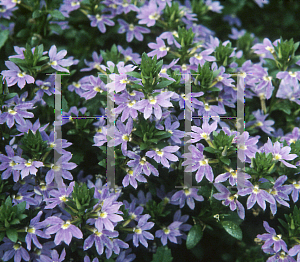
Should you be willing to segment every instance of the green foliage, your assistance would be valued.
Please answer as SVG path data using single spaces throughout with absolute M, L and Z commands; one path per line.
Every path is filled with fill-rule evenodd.
M 0 49 L 3 47 L 9 36 L 9 30 L 4 30 L 0 32 Z
M 233 237 L 239 240 L 242 240 L 242 231 L 240 227 L 235 223 L 232 221 L 222 221 L 222 225 L 224 229 L 225 229 L 227 233 L 231 235 Z
M 21 140 L 22 145 L 21 143 L 20 147 L 24 150 L 23 154 L 27 155 L 27 157 L 31 159 L 36 160 L 40 159 L 40 157 L 52 149 L 48 147 L 47 143 L 48 142 L 43 140 L 39 131 L 38 129 L 35 134 L 30 130 L 29 129 L 28 133 L 25 133 Z
M 26 202 L 24 201 L 16 205 L 12 206 L 12 201 L 10 196 L 8 197 L 7 197 L 5 201 L 0 207 L 0 227 L 6 229 L 6 234 L 9 239 L 14 242 L 18 241 L 18 236 L 17 229 L 13 226 L 20 224 L 20 221 L 27 217 L 28 216 L 24 213 L 26 206 Z M 3 241 L 2 240 L 5 235 L 1 233 L 1 237 L 0 241 Z
M 245 171 L 249 174 L 254 177 L 260 178 L 268 176 L 275 171 L 274 169 L 275 165 L 275 162 L 273 161 L 273 157 L 272 153 L 265 154 L 267 153 L 263 152 L 263 153 L 256 152 L 255 158 L 252 158 L 251 161 L 251 168 L 246 167 Z
M 157 251 L 153 256 L 152 262 L 172 262 L 173 260 L 172 253 L 171 255 L 171 250 L 169 249 L 165 246 L 160 246 L 162 247 L 158 247 Z
M 200 225 L 196 224 L 190 230 L 187 236 L 186 243 L 186 245 L 187 249 L 191 249 L 195 247 L 202 238 L 203 234 L 202 227 Z
M 215 52 L 216 64 L 217 62 L 218 67 L 223 66 L 225 67 L 230 64 L 234 61 L 234 58 L 230 56 L 234 50 L 231 46 L 231 42 L 230 42 L 225 46 L 223 45 L 221 41 L 218 47 L 216 47 Z
M 104 63 L 107 63 L 107 61 L 110 61 L 114 63 L 115 64 L 117 64 L 119 60 L 120 62 L 121 53 L 118 52 L 117 47 L 115 44 L 113 44 L 110 51 L 108 50 L 105 51 L 101 50 L 100 51 L 102 58 L 103 56 Z
M 182 22 L 181 20 L 182 16 L 180 12 L 179 5 L 177 2 L 172 2 L 172 4 L 170 8 L 167 4 L 163 14 L 164 21 L 167 21 L 167 25 L 170 32 L 171 31 L 176 30 L 180 22 L 181 24 Z

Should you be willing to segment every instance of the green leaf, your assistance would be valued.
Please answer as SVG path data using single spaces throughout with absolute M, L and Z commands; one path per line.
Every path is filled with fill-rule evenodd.
M 18 94 L 16 93 L 10 93 L 6 95 L 5 99 L 8 100 L 12 98 Z
M 163 88 L 168 86 L 174 82 L 175 81 L 168 80 L 164 80 L 166 81 L 162 81 L 158 84 L 157 85 L 156 87 L 159 88 Z
M 215 149 L 214 149 L 211 147 L 205 147 L 203 150 L 210 153 L 215 153 Z
M 9 30 L 2 30 L 4 31 L 0 32 L 0 49 L 3 47 L 9 36 Z
M 223 227 L 227 232 L 229 234 L 233 237 L 239 240 L 242 240 L 242 231 L 240 227 L 235 223 L 231 221 L 222 221 L 222 225 Z
M 221 157 L 220 160 L 225 164 L 229 166 L 231 161 L 229 161 L 231 160 L 225 157 Z
M 46 13 L 45 12 L 41 10 L 35 10 L 32 14 L 32 18 L 34 19 L 42 16 Z
M 6 231 L 6 234 L 9 239 L 14 242 L 16 242 L 18 239 L 18 235 L 17 230 L 12 228 L 8 228 Z
M 5 232 L 1 232 L 0 235 L 0 241 L 2 241 L 5 236 Z
M 162 247 L 158 247 L 157 251 L 153 256 L 153 258 L 151 262 L 172 262 L 173 260 L 172 253 L 171 255 L 171 250 L 169 249 L 165 246 L 160 246 Z
M 59 35 L 63 33 L 63 31 L 60 25 L 56 24 L 50 24 L 49 27 L 49 29 L 53 31 L 58 33 Z
M 196 246 L 201 239 L 203 235 L 202 227 L 201 226 L 196 224 L 190 230 L 187 237 L 186 244 L 187 249 L 191 249 Z
M 131 71 L 133 72 L 126 72 L 127 75 L 140 79 L 141 79 L 141 74 L 137 72 Z
M 24 202 L 19 203 L 17 206 L 18 213 L 21 214 L 25 211 L 26 207 L 26 201 L 22 201 Z
M 54 18 L 61 20 L 65 20 L 65 18 L 59 10 L 52 10 L 54 11 L 49 11 L 50 15 Z

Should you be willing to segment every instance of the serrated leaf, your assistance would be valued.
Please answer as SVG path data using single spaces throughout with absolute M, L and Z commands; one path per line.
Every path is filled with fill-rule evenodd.
M 190 230 L 187 236 L 186 243 L 186 245 L 187 249 L 191 249 L 196 246 L 201 239 L 203 235 L 202 227 L 201 226 L 196 224 Z
M 169 249 L 165 246 L 161 246 L 160 248 L 159 246 L 156 252 L 153 256 L 153 258 L 151 262 L 172 262 L 173 260 L 172 253 L 171 255 L 171 250 Z
M 222 221 L 222 225 L 224 229 L 225 229 L 227 233 L 231 235 L 233 237 L 239 240 L 242 240 L 242 231 L 240 227 L 235 223 L 231 221 Z
M 8 228 L 6 231 L 7 238 L 8 237 L 12 242 L 16 242 L 18 239 L 18 235 L 17 230 L 12 228 Z

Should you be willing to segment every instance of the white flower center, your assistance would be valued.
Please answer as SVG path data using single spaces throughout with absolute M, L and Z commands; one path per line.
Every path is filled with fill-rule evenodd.
M 288 72 L 291 77 L 296 77 L 296 73 L 291 71 Z
M 100 215 L 101 218 L 106 218 L 107 217 L 107 213 L 105 212 L 101 212 Z
M 129 25 L 129 30 L 132 31 L 135 29 L 135 26 L 132 24 Z
M 133 59 L 131 56 L 127 55 L 126 57 L 125 55 L 125 62 L 126 62 Z
M 102 19 L 102 18 L 99 14 L 95 14 L 97 15 L 95 16 L 97 20 L 97 21 L 101 21 Z
M 31 160 L 27 160 L 29 161 L 25 163 L 25 166 L 28 167 L 32 166 L 32 161 Z
M 169 51 L 170 48 L 165 46 L 164 47 L 160 47 L 159 50 L 162 51 Z
M 283 157 L 279 154 L 275 154 L 273 158 L 275 160 L 279 160 Z
M 66 195 L 62 195 L 64 196 L 59 197 L 60 200 L 64 202 L 68 201 L 67 200 Z
M 167 228 L 166 228 L 163 230 L 166 235 L 168 235 L 170 232 L 171 231 Z
M 71 5 L 72 7 L 80 5 L 80 2 L 76 1 L 72 1 L 74 2 L 71 2 Z
M 157 98 L 150 96 L 148 100 L 149 100 L 150 104 L 156 104 L 156 99 Z
M 93 90 L 97 92 L 101 93 L 104 91 L 98 86 L 94 87 Z
M 27 74 L 24 72 L 20 72 L 16 75 L 21 78 L 25 76 Z
M 271 52 L 272 53 L 274 53 L 275 52 L 274 47 L 269 46 L 268 45 L 265 49 Z
M 80 88 L 81 86 L 81 84 L 79 82 L 75 83 L 77 82 L 73 82 L 72 85 L 76 88 Z
M 12 115 L 18 114 L 17 113 L 17 112 L 11 109 L 8 109 L 8 113 Z
M 203 56 L 201 54 L 197 54 L 196 53 L 195 58 L 199 60 L 203 59 Z
M 133 231 L 137 234 L 142 234 L 142 230 L 139 228 L 134 228 Z
M 127 102 L 128 107 L 132 107 L 136 102 L 136 100 L 134 100 L 132 101 L 128 103 Z
M 51 66 L 56 66 L 57 65 L 57 61 L 53 61 L 51 62 L 50 63 Z
M 271 81 L 272 79 L 272 77 L 270 76 L 265 76 L 262 78 L 266 81 Z

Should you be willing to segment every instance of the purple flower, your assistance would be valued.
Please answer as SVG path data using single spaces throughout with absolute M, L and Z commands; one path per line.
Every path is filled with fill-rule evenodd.
M 150 192 L 147 193 L 145 197 L 145 194 L 141 189 L 138 193 L 137 198 L 136 198 L 131 194 L 130 193 L 130 197 L 133 202 L 135 200 L 137 204 L 138 205 L 143 206 L 147 205 L 145 204 L 152 199 L 152 196 Z
M 179 232 L 182 234 L 179 236 L 177 236 L 177 240 L 178 244 L 181 244 L 183 242 L 180 240 L 184 239 L 185 241 L 187 237 L 185 233 L 181 232 L 184 231 L 189 231 L 192 227 L 192 226 L 188 224 L 183 224 L 188 221 L 189 217 L 189 215 L 185 215 L 181 216 L 181 211 L 179 208 L 174 214 L 173 219 L 174 223 L 175 221 L 182 222 L 182 223 L 179 227 Z
M 166 47 L 165 43 L 161 38 L 157 37 L 156 40 L 157 44 L 155 43 L 149 43 L 148 45 L 151 49 L 155 49 L 147 54 L 150 57 L 157 55 L 157 59 L 158 59 L 167 55 L 167 53 L 170 49 L 170 47 Z
M 220 3 L 221 2 L 217 1 L 212 2 L 212 0 L 206 0 L 205 3 L 208 7 L 208 9 L 214 12 L 221 13 L 221 11 L 224 7 L 220 5 Z
M 87 109 L 86 107 L 83 107 L 78 110 L 76 106 L 72 106 L 69 111 L 68 113 L 67 113 L 63 111 L 62 124 L 63 125 L 71 121 L 72 122 L 74 123 L 74 121 L 71 115 L 72 112 L 75 116 L 79 117 L 77 116 L 79 116 L 79 112 L 83 115 L 84 115 Z M 70 116 L 67 118 L 65 117 Z
M 31 205 L 32 206 L 35 206 L 39 204 L 39 203 L 37 199 L 32 198 L 30 197 L 36 193 L 32 192 L 26 192 L 26 189 L 22 188 L 24 189 L 20 189 L 16 196 L 14 194 L 12 202 L 16 205 L 24 201 L 26 202 L 26 209 L 29 209 Z
M 223 17 L 223 21 L 227 21 L 228 22 L 230 26 L 235 25 L 237 25 L 239 28 L 241 25 L 241 21 L 238 17 L 237 18 L 235 14 L 230 14 L 232 15 L 226 15 Z
M 127 47 L 125 51 L 119 44 L 118 46 L 118 50 L 124 57 L 124 61 L 125 63 L 129 61 L 134 61 L 138 64 L 142 63 L 141 62 L 141 59 L 139 54 L 135 53 L 132 52 L 132 48 L 128 47 Z
M 197 183 L 201 182 L 204 176 L 211 182 L 213 181 L 214 177 L 213 171 L 211 167 L 208 163 L 209 160 L 203 155 L 203 151 L 204 147 L 203 145 L 199 143 L 196 148 L 194 145 L 190 145 L 188 148 L 190 152 L 189 153 L 185 153 L 181 156 L 187 158 L 182 164 L 183 166 L 188 165 L 185 170 L 187 172 L 193 172 L 197 170 L 198 170 L 195 176 Z
M 5 6 L 7 9 L 11 9 L 15 7 L 16 5 L 21 3 L 21 0 L 1 0 L 1 3 L 0 4 Z
M 190 64 L 193 65 L 200 65 L 202 67 L 205 63 L 206 61 L 213 62 L 211 61 L 216 61 L 216 58 L 213 56 L 208 56 L 215 51 L 212 49 L 207 49 L 199 53 L 194 55 L 194 56 L 189 59 Z
M 135 25 L 131 23 L 131 24 L 126 23 L 123 19 L 118 19 L 118 21 L 120 25 L 120 27 L 118 31 L 119 34 L 126 32 L 126 40 L 127 42 L 131 42 L 134 38 L 134 37 L 139 41 L 143 41 L 143 37 L 142 33 L 150 33 L 151 31 L 150 29 L 139 26 L 135 26 Z
M 292 168 L 296 168 L 296 166 L 288 163 L 284 160 L 292 160 L 296 158 L 298 156 L 295 154 L 289 154 L 289 153 L 291 150 L 292 149 L 288 146 L 286 146 L 282 148 L 282 144 L 279 142 L 278 141 L 273 144 L 275 145 L 272 145 L 272 141 L 268 137 L 268 141 L 261 150 L 263 152 L 268 153 L 272 153 L 273 155 L 273 160 L 282 162 L 285 166 Z
M 126 124 L 126 126 L 119 120 L 117 120 L 117 124 L 118 130 L 114 130 L 114 139 L 113 139 L 107 143 L 109 147 L 114 146 L 121 144 L 122 153 L 125 155 L 127 154 L 127 142 L 130 141 L 131 141 L 131 134 L 133 127 L 133 119 L 131 118 L 129 118 Z
M 213 195 L 214 198 L 218 200 L 223 200 L 222 203 L 223 205 L 228 206 L 229 206 L 231 211 L 233 211 L 237 209 L 237 212 L 240 218 L 243 219 L 245 218 L 245 210 L 242 204 L 237 200 L 238 196 L 238 194 L 236 194 L 232 195 L 230 191 L 223 185 L 222 184 L 214 183 L 214 185 L 220 193 L 217 193 Z
M 125 89 L 124 92 L 121 94 L 115 94 L 115 102 L 118 106 L 119 105 L 115 110 L 115 114 L 119 114 L 122 113 L 121 120 L 123 122 L 130 116 L 134 119 L 136 119 L 138 115 L 138 114 L 137 110 L 133 108 L 133 106 L 136 102 L 136 101 L 141 99 L 144 96 L 142 92 L 134 91 L 133 92 L 129 94 Z
M 288 253 L 290 256 L 294 256 L 297 255 L 297 262 L 300 258 L 300 245 L 296 245 L 292 247 L 288 252 Z
M 190 132 L 190 134 L 192 138 L 191 140 L 187 141 L 187 143 L 194 143 L 202 140 L 203 139 L 207 141 L 211 140 L 210 139 L 210 134 L 217 129 L 217 121 L 215 121 L 210 125 L 209 125 L 207 120 L 204 120 L 202 126 L 202 128 L 196 126 L 192 126 L 191 129 L 194 132 Z
M 261 8 L 262 8 L 264 4 L 268 4 L 269 2 L 269 0 L 254 0 L 257 5 Z
M 109 78 L 113 80 L 112 82 L 107 84 L 106 87 L 111 89 L 112 90 L 116 91 L 116 93 L 123 91 L 126 87 L 126 83 L 127 84 L 131 82 L 127 79 L 127 75 L 126 72 L 130 72 L 134 70 L 136 67 L 137 66 L 130 65 L 124 66 L 124 62 L 119 62 L 117 65 L 118 70 L 120 74 L 110 74 Z
M 165 7 L 162 5 L 157 6 L 157 2 L 154 0 L 150 0 L 149 4 L 144 6 L 140 8 L 140 12 L 139 13 L 136 17 L 141 20 L 137 23 L 142 24 L 146 24 L 148 28 L 149 27 L 154 26 L 156 22 L 160 17 L 162 13 L 162 11 Z
M 27 245 L 27 249 L 30 250 L 31 250 L 31 242 L 32 240 L 35 245 L 35 246 L 41 249 L 42 247 L 42 246 L 39 241 L 38 242 L 37 236 L 39 236 L 45 239 L 46 237 L 47 239 L 51 237 L 50 235 L 44 233 L 44 232 L 38 229 L 44 229 L 44 225 L 39 222 L 40 218 L 43 213 L 42 211 L 38 211 L 40 212 L 32 219 L 31 219 L 29 227 L 26 230 L 27 234 L 25 238 L 25 241 Z
M 91 25 L 92 27 L 96 27 L 96 25 L 101 33 L 105 33 L 106 31 L 106 29 L 105 24 L 110 26 L 114 26 L 116 24 L 109 18 L 111 18 L 115 17 L 112 15 L 108 15 L 104 14 L 102 15 L 96 14 L 96 16 L 90 15 L 86 16 L 91 20 Z
M 48 146 L 52 148 L 58 152 L 58 153 L 63 154 L 69 154 L 69 152 L 63 149 L 72 145 L 72 143 L 67 141 L 66 139 L 56 139 L 54 142 L 54 133 L 52 130 L 49 136 L 47 135 L 45 131 L 42 131 L 41 134 L 43 140 L 46 141 L 47 141 Z
M 59 187 L 58 190 L 54 190 L 54 189 L 49 192 L 50 195 L 54 197 L 50 198 L 47 198 L 43 200 L 48 204 L 45 207 L 45 209 L 53 209 L 58 205 L 64 202 L 68 201 L 67 198 L 70 197 L 71 193 L 72 193 L 75 183 L 74 181 L 69 184 L 68 189 L 64 183 L 63 182 L 63 187 Z M 47 203 L 52 202 L 49 204 Z
M 276 95 L 276 97 L 284 99 L 288 99 L 300 105 L 300 89 L 299 84 L 297 78 L 295 81 L 291 80 L 282 80 L 280 83 L 278 91 Z
M 142 182 L 147 182 L 147 179 L 145 177 L 138 173 L 133 171 L 132 169 L 127 169 L 127 174 L 124 178 L 122 182 L 123 186 L 126 187 L 130 184 L 129 183 L 136 189 L 138 185 L 137 186 L 137 181 Z
M 1 245 L 0 246 L 0 250 L 6 251 L 5 252 L 2 258 L 4 262 L 5 261 L 9 261 L 9 260 L 14 257 L 14 262 L 21 262 L 22 259 L 26 260 L 24 261 L 29 261 L 30 259 L 30 257 L 26 249 L 22 247 L 22 243 L 18 241 L 17 243 L 12 242 L 12 241 L 5 237 L 3 239 L 4 243 Z
M 260 189 L 258 185 L 253 186 L 250 181 L 248 181 L 249 187 L 241 189 L 238 191 L 238 195 L 244 196 L 250 194 L 250 195 L 247 200 L 247 209 L 251 209 L 255 204 L 257 202 L 260 207 L 264 210 L 266 209 L 266 205 L 265 201 L 269 202 L 271 204 L 275 204 L 276 202 L 273 196 L 271 195 L 263 189 Z
M 229 35 L 229 38 L 236 40 L 242 37 L 246 32 L 246 30 L 244 30 L 238 31 L 236 28 L 232 27 L 231 32 L 232 30 L 232 34 Z
M 103 60 L 102 56 L 100 55 L 98 56 L 97 52 L 94 51 L 92 54 L 93 62 L 88 62 L 85 58 L 84 60 L 85 64 L 89 67 L 88 68 L 84 68 L 79 71 L 83 72 L 86 71 L 90 71 L 94 69 L 96 69 L 100 71 L 102 70 L 99 70 L 104 68 L 101 68 L 101 63 Z
M 70 66 L 74 63 L 73 62 L 68 59 L 62 59 L 66 56 L 67 52 L 66 50 L 61 50 L 61 51 L 57 53 L 57 49 L 55 45 L 52 45 L 49 51 L 49 59 L 50 57 L 49 65 L 54 69 L 58 71 L 65 72 L 69 73 L 69 70 L 61 66 Z
M 269 193 L 273 196 L 278 203 L 287 207 L 291 207 L 290 206 L 285 200 L 290 200 L 288 195 L 293 191 L 293 186 L 291 185 L 283 185 L 283 183 L 287 180 L 287 176 L 283 175 L 284 176 L 280 176 L 275 182 L 273 188 L 269 189 Z M 273 215 L 275 215 L 277 211 L 277 205 L 275 202 L 274 206 L 272 203 L 270 206 L 271 211 Z
M 263 250 L 264 248 L 268 248 L 272 246 L 274 243 L 274 246 L 273 247 L 275 252 L 279 252 L 281 249 L 285 251 L 286 252 L 288 252 L 286 243 L 280 238 L 282 237 L 281 235 L 277 235 L 275 230 L 269 226 L 268 222 L 264 221 L 263 223 L 265 230 L 269 233 L 266 233 L 262 235 L 257 235 L 257 239 L 258 238 L 265 241 L 264 245 L 262 246 Z
M 27 50 L 23 47 L 14 46 L 14 49 L 17 54 L 17 55 L 10 56 L 7 58 L 14 58 L 25 59 L 23 51 Z M 35 48 L 34 46 L 31 50 L 32 52 L 32 54 L 34 54 Z M 48 53 L 47 51 L 44 51 L 43 54 L 44 55 Z
M 182 208 L 185 204 L 185 200 L 192 211 L 195 208 L 195 204 L 194 199 L 198 201 L 204 201 L 204 200 L 203 196 L 197 194 L 198 190 L 197 188 L 184 188 L 184 189 L 177 192 L 172 196 L 171 201 L 175 201 L 179 200 L 179 207 Z
M 167 39 L 167 44 L 171 46 L 173 44 L 178 48 L 182 47 L 181 46 L 176 40 L 173 36 L 178 37 L 178 33 L 175 31 L 171 32 L 164 32 L 158 37 L 161 39 Z
M 268 116 L 269 114 L 264 115 L 262 111 L 263 110 L 258 109 L 257 111 L 251 113 L 255 116 L 256 120 L 257 121 L 250 121 L 246 124 L 246 128 L 254 124 L 254 127 L 258 127 L 267 134 L 272 135 L 271 132 L 273 132 L 276 130 L 272 127 L 271 127 L 275 122 L 272 120 L 265 120 Z
M 145 155 L 151 158 L 155 158 L 153 159 L 158 163 L 162 163 L 162 165 L 168 168 L 170 167 L 168 160 L 176 162 L 177 160 L 178 162 L 178 157 L 172 154 L 170 154 L 178 151 L 180 147 L 178 146 L 167 146 L 160 150 L 157 147 L 155 150 L 147 151 Z
M 90 258 L 86 255 L 84 258 L 84 262 L 91 262 Z M 97 257 L 93 259 L 92 262 L 99 262 L 99 260 Z
M 141 215 L 143 212 L 144 208 L 141 206 L 136 207 L 136 201 L 134 200 L 129 204 L 125 199 L 123 202 L 125 207 L 128 211 L 128 215 L 129 215 L 131 220 L 134 220 L 139 221 L 140 217 L 141 219 Z
M 164 122 L 165 128 L 166 131 L 172 134 L 171 138 L 170 139 L 175 143 L 181 143 L 180 137 L 181 138 L 185 137 L 184 136 L 184 131 L 175 130 L 180 126 L 179 121 L 176 121 L 171 124 L 171 117 L 167 117 Z
M 37 262 L 60 262 L 64 261 L 66 254 L 65 248 L 64 247 L 63 252 L 62 250 L 60 257 L 57 251 L 56 250 L 52 250 L 51 253 L 51 258 L 49 258 L 49 257 L 45 255 L 41 255 L 39 259 L 37 259 Z
M 275 51 L 274 46 L 277 46 L 278 42 L 278 40 L 274 41 L 272 45 L 272 43 L 268 38 L 264 38 L 263 43 L 264 44 L 258 43 L 256 44 L 251 48 L 255 50 L 254 53 L 261 55 L 262 55 L 263 58 L 269 58 L 274 60 L 274 58 L 272 54 L 276 52 Z
M 38 118 L 34 124 L 33 125 L 31 121 L 27 120 L 24 121 L 26 121 L 25 125 L 15 125 L 17 126 L 17 130 L 22 133 L 20 133 L 17 135 L 15 136 L 21 136 L 25 134 L 23 133 L 28 133 L 30 129 L 34 135 L 38 129 L 40 133 L 41 132 L 45 130 L 48 127 L 49 123 L 45 125 L 42 127 L 40 127 L 40 123 Z
M 18 164 L 13 166 L 13 170 L 21 170 L 21 175 L 22 179 L 23 179 L 30 174 L 35 175 L 38 170 L 39 166 L 40 167 L 45 165 L 40 161 L 33 161 L 30 159 L 26 161 L 25 159 L 18 157 L 18 160 L 16 157 L 16 162 L 17 160 Z
M 154 97 L 150 95 L 147 99 L 142 100 L 133 105 L 133 108 L 138 110 L 144 113 L 144 119 L 148 119 L 152 113 L 152 109 L 154 108 L 154 112 L 155 116 L 158 120 L 162 118 L 162 112 L 161 107 L 173 107 L 173 105 L 169 100 L 169 99 L 173 94 L 173 92 L 169 91 L 168 92 L 164 92 Z
M 113 247 L 112 240 L 111 242 L 110 238 L 116 237 L 120 234 L 116 231 L 113 231 L 113 232 L 106 230 L 99 231 L 96 229 L 94 229 L 94 233 L 88 237 L 86 239 L 84 242 L 83 249 L 86 250 L 92 247 L 94 243 L 97 251 L 99 255 L 102 255 L 104 251 L 104 247 L 105 245 L 108 249 L 112 249 Z
M 124 12 L 126 14 L 130 12 L 131 11 L 139 12 L 139 8 L 133 4 L 129 4 L 131 3 L 131 0 L 123 0 L 122 2 L 118 2 L 117 4 L 118 6 L 116 12 L 117 15 L 122 14 Z
M 46 229 L 45 233 L 48 234 L 52 234 L 56 233 L 54 241 L 55 244 L 58 245 L 63 241 L 68 245 L 69 245 L 71 241 L 73 236 L 79 239 L 83 239 L 83 235 L 80 229 L 73 225 L 72 225 L 70 220 L 65 221 L 60 218 L 55 216 L 52 216 L 47 218 L 44 222 L 49 224 L 51 225 L 50 227 Z
M 59 172 L 61 172 L 61 174 L 62 177 L 69 180 L 72 180 L 73 178 L 72 174 L 67 170 L 71 170 L 77 167 L 77 164 L 69 162 L 68 161 L 72 158 L 72 154 L 70 153 L 69 153 L 62 155 L 57 162 L 61 164 L 59 165 L 53 164 L 52 163 L 51 168 L 47 173 L 45 179 L 46 183 L 49 184 L 53 181 L 53 180 L 55 176 L 60 174 Z
M 59 10 L 65 17 L 69 17 L 69 13 L 80 8 L 80 2 L 83 0 L 64 0 L 63 4 L 60 6 Z
M 238 157 L 241 161 L 245 161 L 246 159 L 245 157 L 243 160 L 243 156 L 250 157 L 248 158 L 253 158 L 255 157 L 255 153 L 258 152 L 257 145 L 259 138 L 257 137 L 251 137 L 250 139 L 249 133 L 246 131 L 244 131 L 243 134 L 238 136 L 237 139 Z
M 119 256 L 117 257 L 116 262 L 132 262 L 136 257 L 136 255 L 134 254 L 128 254 L 133 250 L 130 248 L 126 250 L 121 252 Z
M 13 178 L 14 182 L 17 182 L 19 180 L 20 172 L 21 171 L 15 170 L 14 171 L 13 166 L 15 166 L 17 160 L 14 154 L 14 151 L 12 147 L 8 145 L 6 145 L 5 148 L 7 155 L 0 154 L 0 160 L 1 162 L 0 167 L 0 171 L 6 170 L 3 172 L 2 173 L 2 179 L 8 179 L 13 172 Z M 22 154 L 19 154 L 19 158 L 20 156 Z
M 138 225 L 135 227 L 133 229 L 134 234 L 128 237 L 132 237 L 134 246 L 137 247 L 139 246 L 139 242 L 147 248 L 148 246 L 147 239 L 152 240 L 154 239 L 154 236 L 150 233 L 145 230 L 150 230 L 154 225 L 154 223 L 152 222 L 147 222 L 147 221 L 151 216 L 148 214 L 146 214 L 141 216 L 138 222 Z
M 24 125 L 26 124 L 24 118 L 33 118 L 34 116 L 34 114 L 25 110 L 30 109 L 34 109 L 33 104 L 28 102 L 24 102 L 16 105 L 11 104 L 5 105 L 5 107 L 9 107 L 8 112 L 3 112 L 5 113 L 0 114 L 0 124 L 3 124 L 5 121 L 10 129 L 14 124 L 16 120 L 17 124 Z
M 6 61 L 5 64 L 9 70 L 5 70 L 0 73 L 6 78 L 8 87 L 15 85 L 17 83 L 20 89 L 24 88 L 24 87 L 27 81 L 28 84 L 36 82 L 35 81 L 35 80 L 32 76 L 28 75 L 24 72 L 22 72 L 18 66 L 12 62 L 10 61 Z
M 169 240 L 170 241 L 177 244 L 177 239 L 175 238 L 182 235 L 179 230 L 179 226 L 183 223 L 182 222 L 176 221 L 172 223 L 167 227 L 166 227 L 161 230 L 157 230 L 155 234 L 155 237 L 160 238 L 163 245 L 164 247 L 167 243 L 168 238 Z
M 87 223 L 94 224 L 98 231 L 102 231 L 103 229 L 107 230 L 112 231 L 114 230 L 114 226 L 113 223 L 119 222 L 123 220 L 122 216 L 118 215 L 117 214 L 121 211 L 118 211 L 122 203 L 119 203 L 114 201 L 114 197 L 112 195 L 112 197 L 104 199 L 100 211 L 97 211 L 97 216 L 98 216 L 97 220 L 92 218 L 87 220 Z
M 82 90 L 86 91 L 88 91 L 81 94 L 81 97 L 83 97 L 87 100 L 94 98 L 97 94 L 98 93 L 103 93 L 103 91 L 107 91 L 105 85 L 105 83 L 98 77 L 94 77 L 92 74 L 89 78 L 89 82 L 87 82 L 81 85 Z
M 147 161 L 145 156 L 143 157 L 140 156 L 131 151 L 127 151 L 127 156 L 135 160 L 131 160 L 126 163 L 130 167 L 134 167 L 134 170 L 133 174 L 139 174 L 143 173 L 147 175 L 148 177 L 151 173 L 155 176 L 159 176 L 158 170 L 151 164 Z

